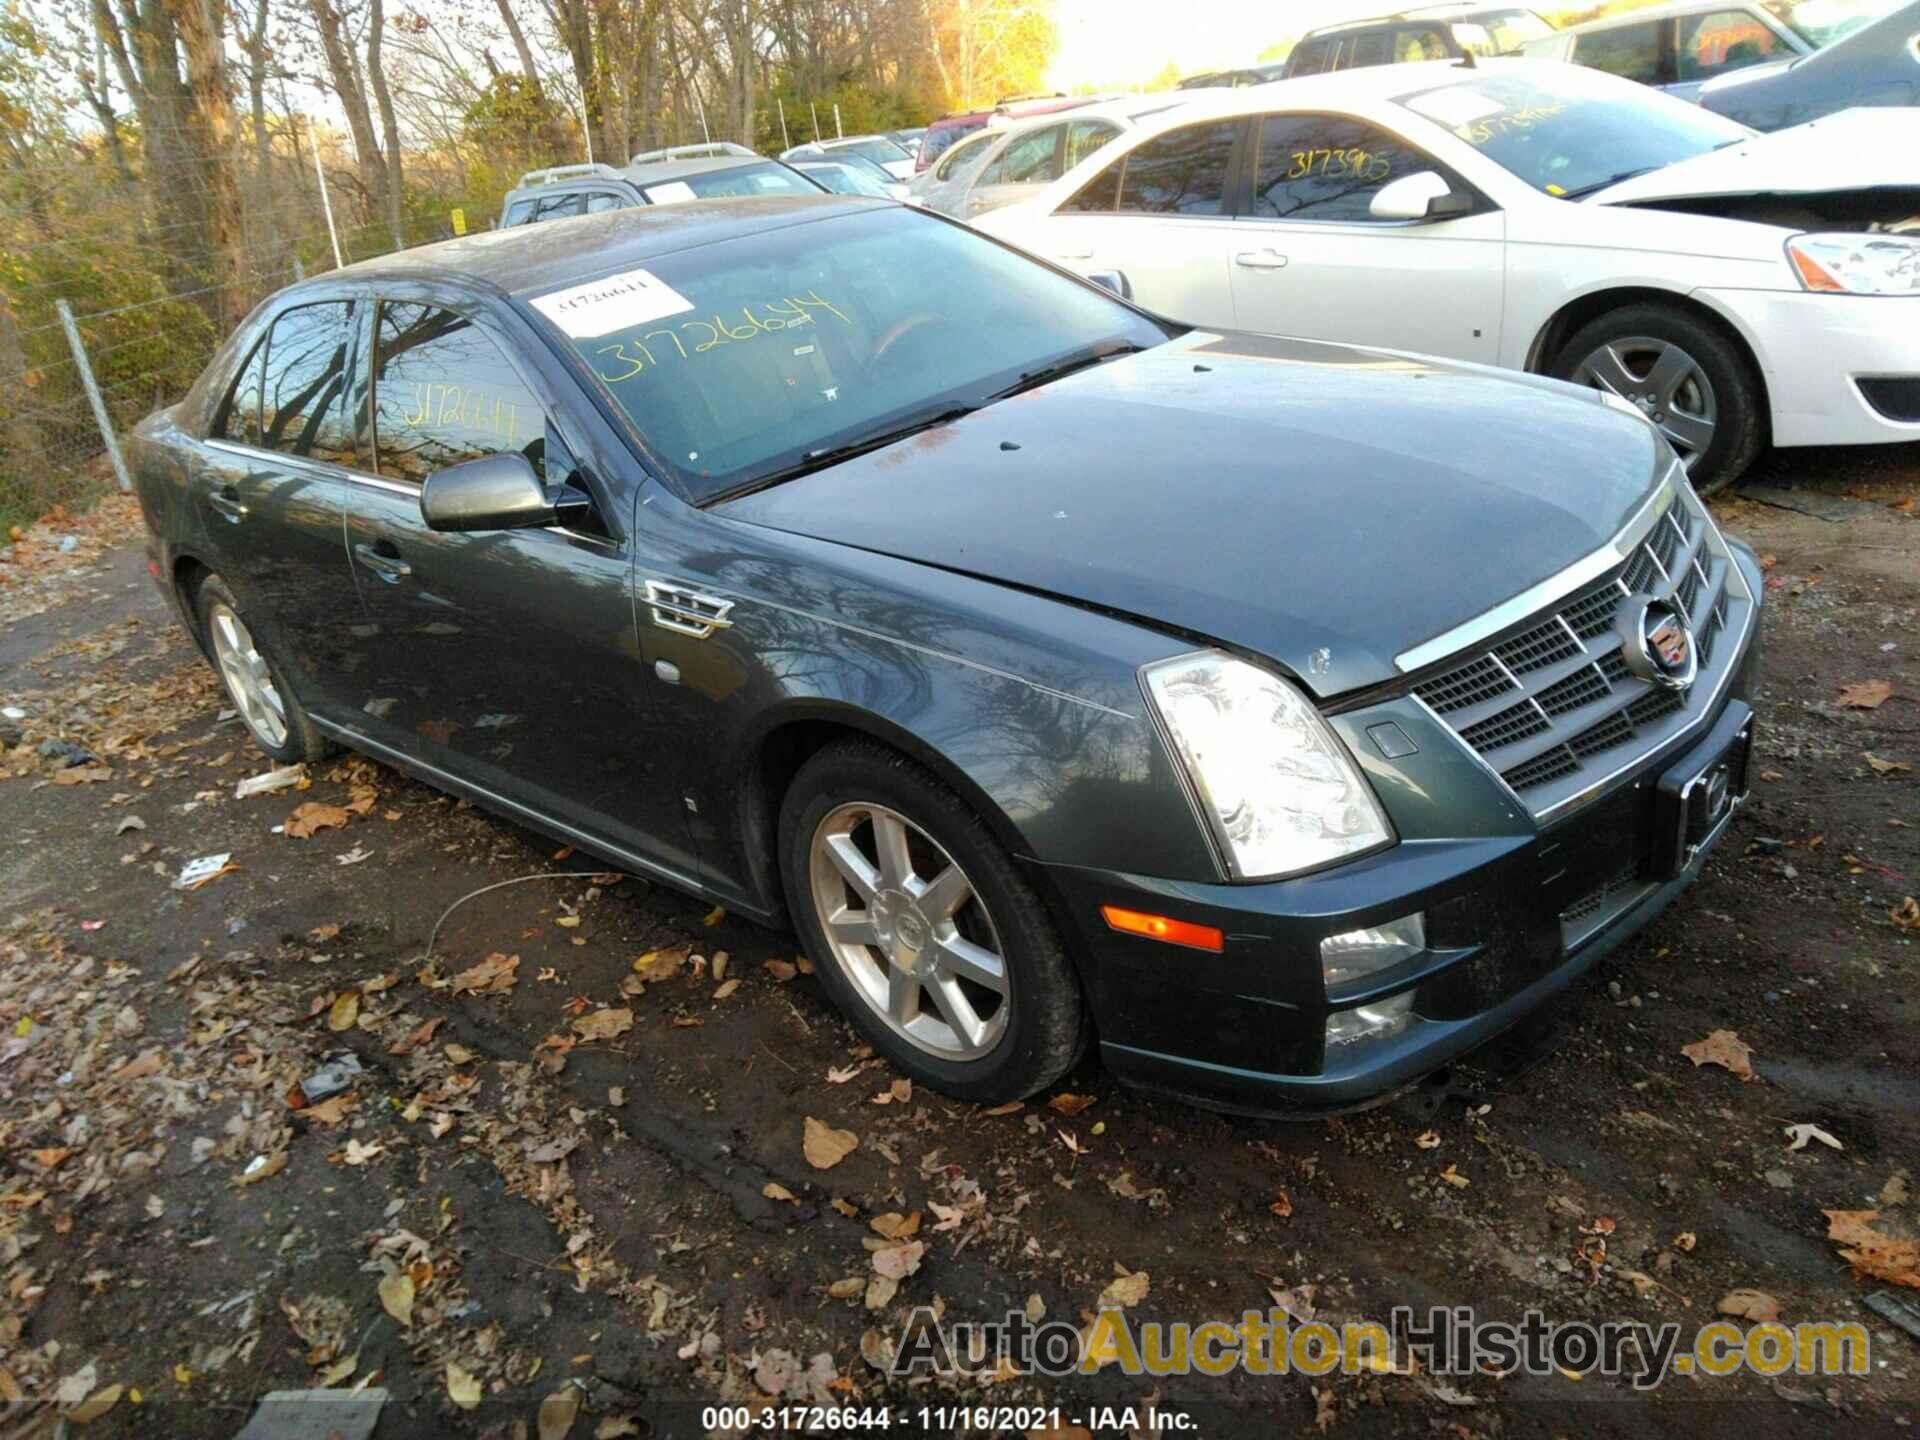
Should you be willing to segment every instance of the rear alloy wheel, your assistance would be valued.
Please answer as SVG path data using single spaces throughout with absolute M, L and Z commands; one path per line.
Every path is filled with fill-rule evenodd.
M 283 670 L 260 644 L 227 586 L 215 575 L 203 580 L 193 598 L 208 650 L 229 697 L 256 745 L 269 757 L 282 763 L 322 760 L 335 748 L 318 730 L 286 683 Z
M 1607 313 L 1579 330 L 1562 349 L 1553 366 L 1554 375 L 1615 395 L 1638 408 L 1670 442 L 1699 494 L 1711 493 L 1734 481 L 1751 463 L 1763 442 L 1762 392 L 1749 364 L 1735 345 L 1714 327 L 1680 311 L 1655 304 L 1635 304 Z
M 1083 1053 L 1089 1032 L 1079 988 L 1049 914 L 988 828 L 954 793 L 906 757 L 871 742 L 851 740 L 824 748 L 802 767 L 783 802 L 780 824 L 781 862 L 789 908 L 823 986 L 865 1037 L 907 1075 L 960 1098 L 991 1103 L 1024 1097 L 1064 1075 Z

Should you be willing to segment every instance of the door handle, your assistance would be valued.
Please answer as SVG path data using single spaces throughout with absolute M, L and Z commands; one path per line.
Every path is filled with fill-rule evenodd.
M 1288 257 L 1269 248 L 1255 251 L 1240 252 L 1235 257 L 1235 263 L 1243 268 L 1264 269 L 1277 269 L 1287 267 Z
M 411 575 L 411 567 L 400 557 L 396 547 L 386 540 L 371 544 L 360 543 L 353 546 L 354 556 L 365 568 L 388 583 L 395 583 Z
M 208 497 L 209 506 L 220 514 L 230 523 L 237 524 L 248 515 L 248 507 L 240 500 L 237 490 L 230 485 L 211 493 Z

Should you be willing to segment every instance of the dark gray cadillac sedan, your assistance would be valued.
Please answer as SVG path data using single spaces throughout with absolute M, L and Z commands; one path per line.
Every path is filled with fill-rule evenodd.
M 329 274 L 263 303 L 183 400 L 141 426 L 136 459 L 154 572 L 221 676 L 259 747 L 281 762 L 351 746 L 640 874 L 800 933 L 829 995 L 903 1072 L 958 1097 L 998 1102 L 1057 1080 L 1093 1042 L 1121 1078 L 1227 1108 L 1291 1113 L 1353 1106 L 1413 1082 L 1525 1017 L 1657 913 L 1693 878 L 1744 795 L 1752 718 L 1746 696 L 1762 583 L 1751 553 L 1723 538 L 1659 435 L 1638 417 L 1556 382 L 1322 344 L 1181 329 L 939 216 L 825 195 L 631 210 L 461 239 Z

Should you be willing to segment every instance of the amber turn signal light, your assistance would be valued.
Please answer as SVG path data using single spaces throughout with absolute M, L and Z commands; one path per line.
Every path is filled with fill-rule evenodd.
M 1183 946 L 1218 953 L 1223 950 L 1224 940 L 1223 932 L 1216 928 L 1105 904 L 1101 912 L 1109 927 L 1116 931 Z

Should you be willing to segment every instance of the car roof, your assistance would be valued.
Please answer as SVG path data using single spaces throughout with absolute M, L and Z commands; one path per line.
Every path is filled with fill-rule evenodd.
M 1511 4 L 1485 3 L 1481 0 L 1455 0 L 1455 2 L 1421 6 L 1361 19 L 1346 21 L 1312 29 L 1302 35 L 1301 40 L 1312 39 L 1380 26 L 1394 25 L 1410 21 L 1429 20 L 1462 20 L 1473 14 L 1502 12 L 1530 8 L 1519 0 Z
M 823 192 L 815 196 L 745 197 L 628 208 L 545 223 L 485 231 L 366 260 L 315 277 L 306 285 L 318 287 L 340 277 L 358 281 L 455 279 L 478 283 L 511 296 L 539 295 L 562 285 L 641 266 L 664 255 L 863 210 L 897 208 L 875 198 L 839 196 Z
M 1628 24 L 1669 19 L 1715 10 L 1741 10 L 1760 14 L 1763 8 L 1754 0 L 1676 0 L 1676 2 L 1619 12 L 1557 30 L 1555 34 L 1574 35 L 1617 28 Z M 1543 42 L 1551 37 L 1541 36 Z
M 1257 114 L 1270 110 L 1382 100 L 1470 78 L 1474 74 L 1563 74 L 1572 67 L 1561 61 L 1499 57 L 1479 60 L 1474 67 L 1466 67 L 1457 58 L 1350 68 L 1231 89 L 1190 92 L 1178 109 L 1143 120 L 1140 129 L 1154 131 L 1199 120 Z
M 702 175 L 776 162 L 759 155 L 738 156 L 722 155 L 634 163 L 622 168 L 620 176 L 638 185 L 648 185 L 693 175 Z

